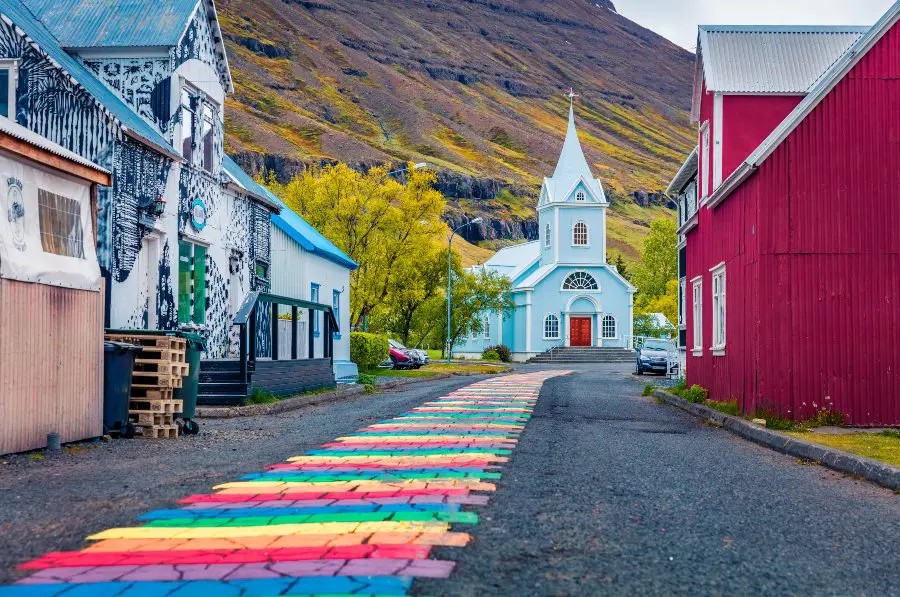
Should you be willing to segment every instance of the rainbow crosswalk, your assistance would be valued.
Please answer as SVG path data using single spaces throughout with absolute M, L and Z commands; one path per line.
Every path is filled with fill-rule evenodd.
M 466 546 L 472 536 L 451 529 L 452 525 L 478 523 L 477 514 L 461 510 L 464 505 L 486 505 L 495 480 L 531 415 L 544 380 L 569 372 L 557 371 L 514 375 L 478 382 L 387 421 L 375 424 L 282 463 L 215 487 L 215 493 L 190 496 L 180 501 L 181 508 L 152 511 L 138 518 L 142 526 L 109 529 L 88 537 L 92 544 L 79 552 L 53 552 L 20 566 L 34 572 L 16 584 L 0 588 L 0 596 L 33 596 L 100 597 L 110 595 L 144 596 L 277 595 L 405 595 L 416 578 L 448 578 L 455 563 L 429 558 L 433 546 Z

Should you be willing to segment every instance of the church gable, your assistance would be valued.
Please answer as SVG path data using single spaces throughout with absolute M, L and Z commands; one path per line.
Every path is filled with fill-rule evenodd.
M 568 203 L 581 204 L 600 203 L 601 199 L 595 196 L 594 190 L 589 187 L 584 180 L 579 180 L 568 194 L 564 201 Z

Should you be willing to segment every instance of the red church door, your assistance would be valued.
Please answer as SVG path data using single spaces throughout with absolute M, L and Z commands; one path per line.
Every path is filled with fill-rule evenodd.
M 576 317 L 570 318 L 570 344 L 574 347 L 592 347 L 592 319 L 589 317 L 584 318 Z

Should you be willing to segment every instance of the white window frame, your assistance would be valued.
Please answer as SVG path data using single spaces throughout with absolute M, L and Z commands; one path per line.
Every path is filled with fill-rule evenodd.
M 0 69 L 9 71 L 9 77 L 8 84 L 9 84 L 7 100 L 10 113 L 5 117 L 9 120 L 15 122 L 16 118 L 16 101 L 17 97 L 16 93 L 18 78 L 18 67 L 19 59 L 0 59 Z
M 567 275 L 563 280 L 560 291 L 565 292 L 581 293 L 590 292 L 601 292 L 601 287 L 596 277 L 589 272 L 582 270 L 576 270 Z M 596 288 L 592 289 L 588 288 L 566 288 L 566 283 L 577 274 L 584 274 L 585 278 L 592 280 Z
M 616 317 L 611 314 L 604 314 L 601 319 L 601 336 L 603 340 L 614 340 L 618 338 L 618 323 Z M 607 320 L 612 320 L 612 335 L 607 335 L 607 328 L 606 324 Z
M 548 313 L 544 319 L 544 334 L 543 336 L 544 340 L 557 340 L 561 339 L 561 324 L 560 317 L 553 313 Z M 548 334 L 548 329 L 551 318 L 555 323 L 555 334 Z
M 581 248 L 590 247 L 590 227 L 586 222 L 579 220 L 573 224 L 572 231 L 572 246 Z M 585 230 L 585 243 L 578 243 L 576 238 L 577 230 L 579 225 L 583 225 Z
M 548 222 L 545 227 L 545 248 L 551 248 L 552 244 L 552 237 L 551 235 L 552 231 L 551 226 Z
M 686 303 L 687 305 L 686 296 L 686 279 L 682 277 L 679 281 L 679 308 L 678 321 L 679 327 L 684 327 L 686 324 Z
M 710 171 L 709 167 L 710 163 L 710 132 L 709 121 L 705 121 L 700 128 L 701 164 L 700 172 L 701 180 L 701 201 L 706 199 L 709 195 L 709 185 L 710 179 L 709 175 Z
M 692 351 L 695 357 L 703 354 L 703 339 L 702 292 L 702 277 L 697 277 L 691 280 L 692 286 L 692 299 L 693 319 L 692 324 L 693 347 Z
M 483 319 L 483 338 L 487 340 L 491 339 L 491 332 L 490 317 L 486 315 Z
M 723 98 L 722 94 L 715 94 L 714 99 L 712 145 L 713 185 L 712 190 L 715 191 L 721 184 L 723 180 L 723 116 Z
M 723 262 L 710 270 L 712 277 L 712 313 L 713 323 L 712 344 L 711 349 L 716 356 L 723 356 L 725 352 L 727 336 L 727 305 L 726 294 L 727 288 L 726 267 Z
M 584 191 L 580 190 L 578 192 L 577 190 L 575 197 L 576 201 L 580 202 L 584 202 L 586 199 L 586 194 Z

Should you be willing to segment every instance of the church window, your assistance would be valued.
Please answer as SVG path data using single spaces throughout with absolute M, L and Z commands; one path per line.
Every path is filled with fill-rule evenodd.
M 551 340 L 560 339 L 560 322 L 559 317 L 553 314 L 549 314 L 544 321 L 544 339 Z
M 582 191 L 578 191 L 576 194 L 576 201 L 585 201 L 586 197 L 585 193 Z
M 484 317 L 483 322 L 483 333 L 485 339 L 491 339 L 491 332 L 490 321 L 489 317 Z
M 611 315 L 605 315 L 602 320 L 602 339 L 615 339 L 617 336 L 617 323 L 615 317 Z
M 573 246 L 588 246 L 589 242 L 588 226 L 583 222 L 577 222 L 573 228 Z
M 580 271 L 571 274 L 566 279 L 563 285 L 563 290 L 570 290 L 574 291 L 587 290 L 599 290 L 599 286 L 595 278 L 586 272 Z
M 550 249 L 551 245 L 551 228 L 550 224 L 547 224 L 545 228 L 545 247 Z

